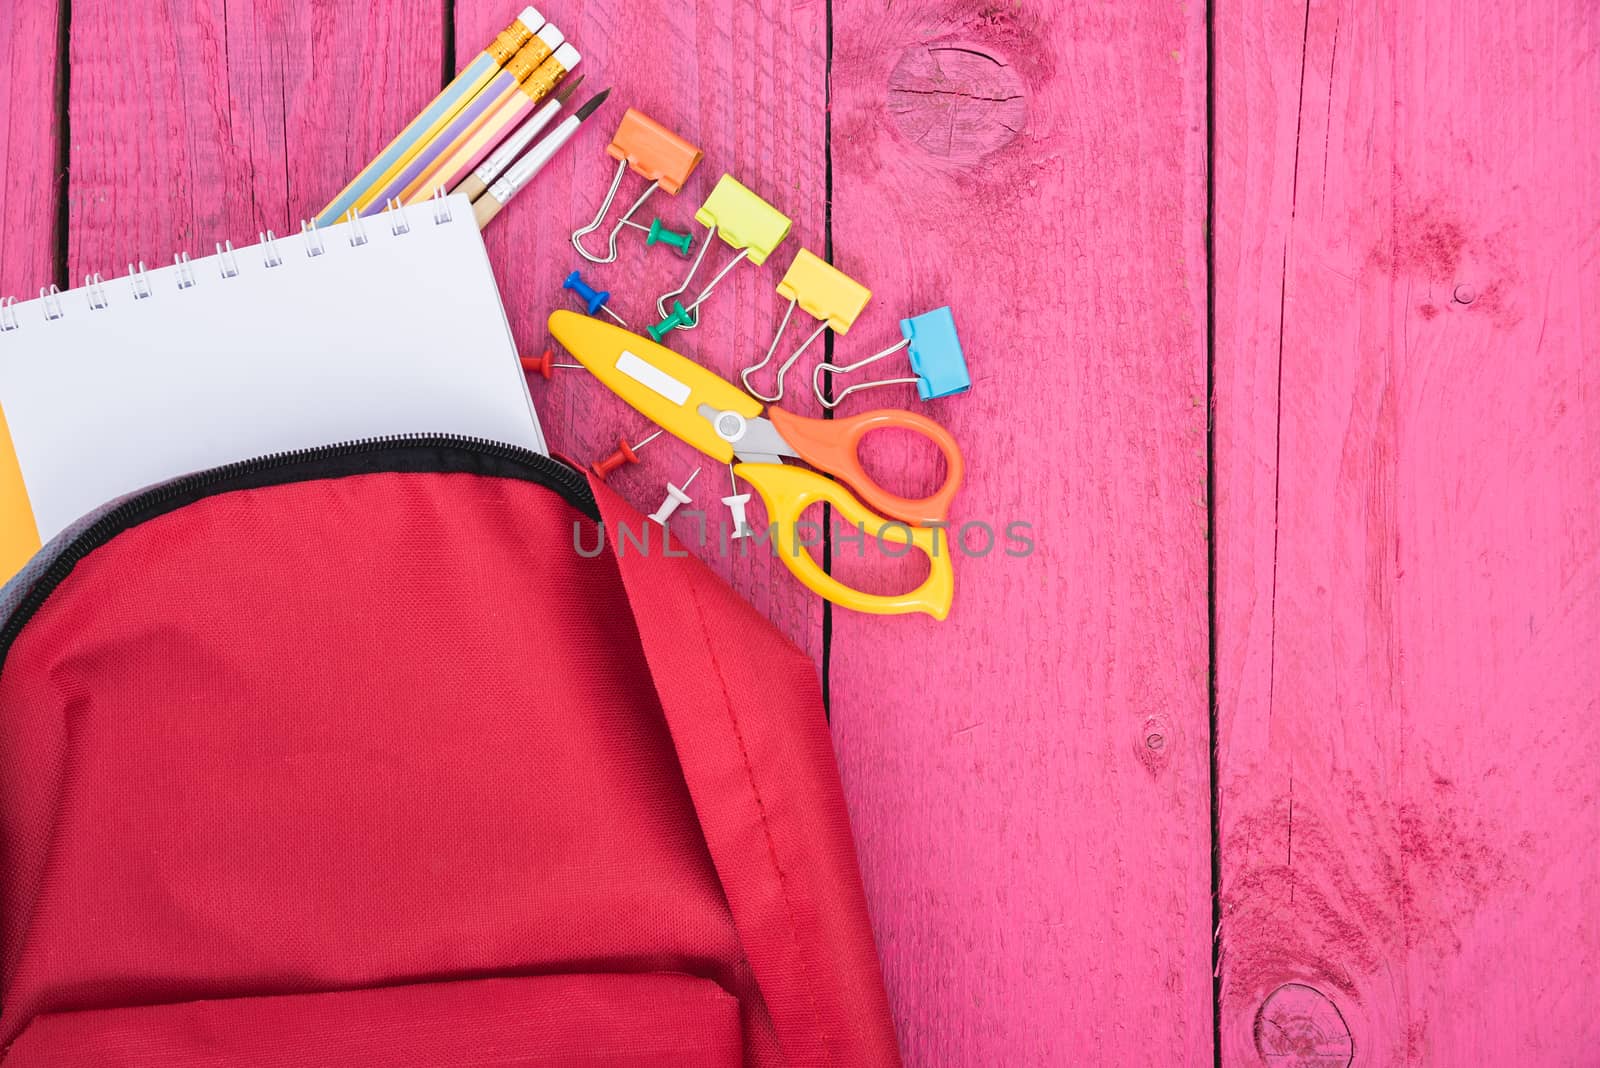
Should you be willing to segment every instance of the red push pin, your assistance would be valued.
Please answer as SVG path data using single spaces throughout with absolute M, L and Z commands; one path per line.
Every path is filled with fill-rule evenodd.
M 591 465 L 591 470 L 603 481 L 624 464 L 638 463 L 637 452 L 662 434 L 665 430 L 659 430 L 632 446 L 624 439 L 619 439 L 619 448 L 607 458 L 597 461 Z
M 547 348 L 539 357 L 521 356 L 520 361 L 524 371 L 537 373 L 548 380 L 552 377 L 552 368 L 586 369 L 580 365 L 553 362 L 553 351 Z

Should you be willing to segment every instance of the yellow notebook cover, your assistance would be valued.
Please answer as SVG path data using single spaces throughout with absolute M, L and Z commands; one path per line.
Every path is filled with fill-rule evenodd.
M 4 410 L 0 407 L 0 585 L 10 579 L 41 546 L 40 539 L 19 463 L 5 418 Z

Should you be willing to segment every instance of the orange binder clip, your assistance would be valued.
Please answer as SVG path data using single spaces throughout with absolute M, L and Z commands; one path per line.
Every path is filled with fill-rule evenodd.
M 610 263 L 616 260 L 618 235 L 625 225 L 648 231 L 652 229 L 630 221 L 657 188 L 675 196 L 704 156 L 700 150 L 640 111 L 631 108 L 624 114 L 616 133 L 606 149 L 607 154 L 619 162 L 613 180 L 599 211 L 589 224 L 573 232 L 572 243 L 581 256 L 593 263 Z M 651 183 L 611 230 L 606 255 L 598 256 L 584 248 L 583 238 L 601 226 L 617 195 L 625 173 L 630 169 Z

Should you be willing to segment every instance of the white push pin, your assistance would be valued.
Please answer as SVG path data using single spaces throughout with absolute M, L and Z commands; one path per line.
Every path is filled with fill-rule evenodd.
M 729 508 L 733 522 L 732 538 L 736 540 L 748 536 L 752 533 L 746 514 L 746 507 L 751 498 L 751 493 L 738 494 L 736 477 L 731 463 L 729 467 L 730 483 L 735 493 L 722 499 L 722 503 Z
M 691 499 L 687 494 L 687 490 L 702 469 L 697 467 L 681 488 L 668 482 L 667 487 L 667 496 L 657 510 L 649 518 L 665 528 L 673 513 L 683 505 L 690 503 Z

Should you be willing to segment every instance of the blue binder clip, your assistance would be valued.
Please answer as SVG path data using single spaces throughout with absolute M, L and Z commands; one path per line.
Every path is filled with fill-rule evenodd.
M 963 394 L 971 388 L 971 378 L 950 307 L 942 306 L 926 313 L 900 321 L 902 342 L 850 365 L 818 364 L 813 373 L 814 391 L 820 403 L 827 409 L 837 408 L 850 394 L 867 389 L 897 384 L 914 384 L 922 401 Z M 908 347 L 912 376 L 865 382 L 850 386 L 829 399 L 823 391 L 822 376 L 826 373 L 846 375 Z
M 592 316 L 602 310 L 621 326 L 629 326 L 620 316 L 609 308 L 608 304 L 611 294 L 607 291 L 595 289 L 584 282 L 580 270 L 574 270 L 563 281 L 562 288 L 574 292 L 584 304 L 588 315 Z

